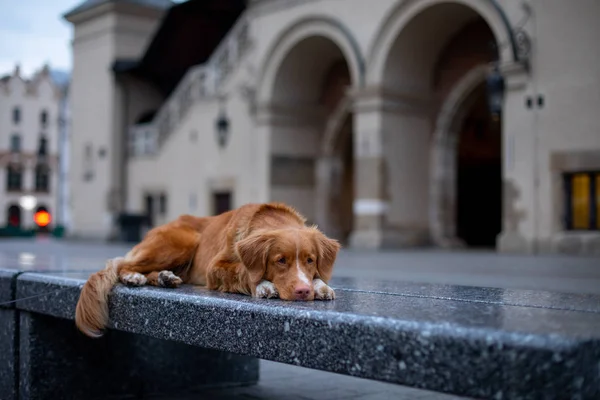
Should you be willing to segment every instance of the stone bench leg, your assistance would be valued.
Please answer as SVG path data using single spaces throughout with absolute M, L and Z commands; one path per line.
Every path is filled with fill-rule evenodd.
M 101 339 L 91 339 L 78 332 L 73 321 L 20 311 L 20 388 L 20 398 L 35 399 L 89 399 L 128 395 L 144 396 L 161 394 L 171 395 L 197 392 L 204 387 L 255 384 L 258 380 L 259 359 L 213 350 L 200 348 L 187 345 L 124 332 L 109 330 Z
M 18 312 L 10 302 L 15 299 L 14 281 L 19 274 L 16 270 L 0 270 L 0 303 L 9 303 L 0 307 L 0 399 L 5 400 L 17 400 L 17 365 L 18 361 L 15 349 L 18 340 L 17 336 Z
M 18 312 L 14 309 L 6 308 L 0 308 L 0 395 L 0 399 L 13 400 L 17 400 L 17 380 L 16 363 L 18 362 L 15 350 L 16 337 L 17 333 L 16 324 Z

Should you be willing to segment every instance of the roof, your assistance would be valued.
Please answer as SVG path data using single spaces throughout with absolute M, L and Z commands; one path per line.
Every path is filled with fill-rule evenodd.
M 174 4 L 171 0 L 87 0 L 82 3 L 64 14 L 64 18 L 68 18 L 72 16 L 80 13 L 94 8 L 102 4 L 109 3 L 123 3 L 136 4 L 159 9 L 166 9 L 170 7 Z
M 168 95 L 175 87 L 190 67 L 206 62 L 246 8 L 246 0 L 189 0 L 182 3 L 173 5 L 166 13 L 162 20 L 161 24 L 143 55 L 138 60 L 126 59 L 115 60 L 113 70 L 118 73 L 132 73 L 155 84 L 163 95 Z

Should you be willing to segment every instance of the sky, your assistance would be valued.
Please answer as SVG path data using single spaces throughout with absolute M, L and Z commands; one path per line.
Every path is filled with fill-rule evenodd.
M 34 71 L 39 70 L 46 62 L 54 69 L 70 71 L 71 65 L 71 48 L 72 28 L 70 24 L 62 18 L 63 14 L 79 4 L 84 0 L 0 0 L 0 75 L 13 72 L 16 63 L 20 63 L 22 74 L 29 77 Z
M 70 71 L 72 63 L 71 51 L 72 25 L 63 19 L 62 15 L 83 2 L 85 0 L 0 0 L 0 76 L 13 72 L 16 63 L 20 63 L 22 75 L 29 76 L 40 68 L 47 62 L 52 69 Z

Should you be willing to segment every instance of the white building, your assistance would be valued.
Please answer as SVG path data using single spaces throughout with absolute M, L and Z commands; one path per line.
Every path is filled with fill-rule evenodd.
M 57 226 L 56 213 L 58 209 L 59 167 L 59 121 L 63 89 L 53 78 L 49 67 L 45 66 L 29 79 L 21 75 L 20 69 L 17 65 L 13 73 L 0 79 L 0 170 L 0 228 L 11 226 L 23 229 L 30 229 L 36 227 L 34 215 L 37 211 L 44 210 L 53 218 L 47 227 L 51 229 Z
M 352 247 L 459 246 L 492 246 L 501 251 L 600 253 L 600 130 L 597 120 L 600 101 L 600 23 L 600 3 L 596 0 L 272 0 L 190 1 L 173 6 L 168 0 L 97 0 L 86 2 L 64 16 L 74 25 L 72 98 L 73 102 L 72 184 L 74 235 L 107 238 L 115 233 L 117 217 L 122 212 L 150 215 L 155 225 L 185 213 L 208 215 L 249 202 L 277 200 L 291 203 L 330 234 Z

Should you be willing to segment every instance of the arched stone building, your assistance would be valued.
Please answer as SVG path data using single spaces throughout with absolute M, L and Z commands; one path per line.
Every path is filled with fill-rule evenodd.
M 595 121 L 600 98 L 599 55 L 596 49 L 600 5 L 593 0 L 581 0 L 576 7 L 558 0 L 544 2 L 497 0 L 297 0 L 188 2 L 170 7 L 156 1 L 125 6 L 118 1 L 96 2 L 66 15 L 75 26 L 73 102 L 89 101 L 91 87 L 81 77 L 104 65 L 113 66 L 113 76 L 106 76 L 112 110 L 104 128 L 85 139 L 91 142 L 112 138 L 107 150 L 118 158 L 121 167 L 97 165 L 97 173 L 104 177 L 93 188 L 98 199 L 113 199 L 98 203 L 96 234 L 109 235 L 111 217 L 123 212 L 151 213 L 156 224 L 183 213 L 208 214 L 249 202 L 277 200 L 291 203 L 331 235 L 354 248 L 394 248 L 420 246 L 457 247 L 487 247 L 520 252 L 561 251 L 598 254 L 600 243 L 600 134 Z M 138 23 L 148 34 L 111 53 L 97 53 L 98 61 L 88 66 L 87 29 L 103 19 Z M 79 124 L 82 138 L 95 117 L 74 112 L 73 125 Z M 115 29 L 93 40 L 126 42 L 126 31 Z M 82 219 L 77 231 L 85 236 L 92 221 Z M 74 221 L 77 225 L 77 185 L 73 183 Z M 136 123 L 147 110 L 154 110 L 150 122 Z M 215 16 L 209 25 L 201 23 L 207 15 Z M 123 151 L 128 139 L 133 151 Z

